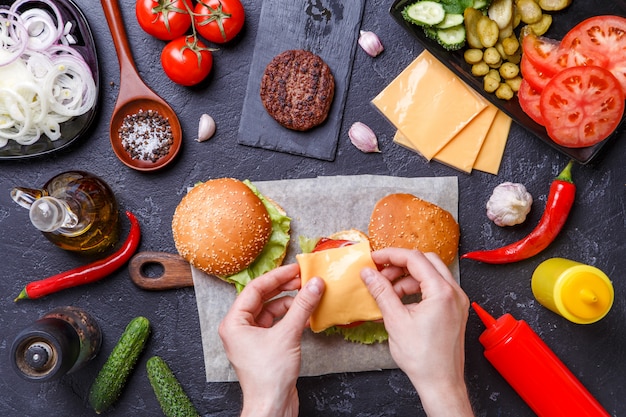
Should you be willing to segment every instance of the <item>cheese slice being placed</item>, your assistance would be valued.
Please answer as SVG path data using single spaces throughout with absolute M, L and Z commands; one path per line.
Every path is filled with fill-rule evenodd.
M 501 111 L 498 111 L 474 164 L 474 169 L 489 173 L 496 175 L 498 174 L 502 158 L 507 141 L 512 121 L 510 117 Z
M 335 325 L 348 324 L 360 321 L 370 321 L 382 319 L 382 314 L 377 304 L 360 277 L 360 272 L 364 267 L 377 268 L 371 257 L 371 249 L 368 241 L 363 241 L 356 244 L 317 252 L 295 255 L 300 268 L 300 273 L 303 287 L 312 277 L 321 277 L 325 282 L 325 290 L 319 305 L 313 313 L 310 319 L 311 330 L 317 333 Z
M 430 53 L 424 51 L 383 90 L 371 101 L 379 110 L 405 137 L 410 138 L 415 150 L 430 160 L 487 106 L 487 102 L 457 77 Z

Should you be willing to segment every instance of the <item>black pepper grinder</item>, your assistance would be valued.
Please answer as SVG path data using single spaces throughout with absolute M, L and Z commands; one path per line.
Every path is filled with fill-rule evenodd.
M 65 374 L 73 372 L 85 365 L 88 361 L 94 358 L 99 351 L 102 339 L 100 327 L 94 319 L 85 310 L 75 307 L 67 306 L 54 309 L 43 316 L 18 334 L 11 347 L 11 360 L 14 370 L 26 380 L 40 382 L 52 380 L 60 377 Z

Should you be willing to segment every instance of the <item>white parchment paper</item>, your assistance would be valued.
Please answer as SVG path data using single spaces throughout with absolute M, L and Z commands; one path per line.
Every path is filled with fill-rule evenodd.
M 291 228 L 291 240 L 285 263 L 295 263 L 295 255 L 300 252 L 298 245 L 298 236 L 321 237 L 341 230 L 355 228 L 367 233 L 367 228 L 374 205 L 381 198 L 390 193 L 409 193 L 438 205 L 448 211 L 458 220 L 458 179 L 454 177 L 410 178 L 369 175 L 351 176 L 330 176 L 307 179 L 297 179 L 253 182 L 255 186 L 263 193 L 281 205 L 292 219 Z M 355 372 L 397 368 L 390 355 L 387 343 L 364 345 L 348 342 L 338 335 L 330 337 L 323 334 L 315 334 L 307 330 L 303 336 L 301 377 L 344 372 Z M 236 381 L 236 376 L 225 355 L 216 329 L 237 295 L 233 286 L 192 267 L 202 338 L 207 382 Z M 450 267 L 454 276 L 459 280 L 458 257 Z

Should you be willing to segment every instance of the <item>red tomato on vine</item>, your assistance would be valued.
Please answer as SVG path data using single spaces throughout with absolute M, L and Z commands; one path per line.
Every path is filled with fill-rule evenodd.
M 161 56 L 161 63 L 164 71 L 169 78 L 175 83 L 186 86 L 191 86 L 199 83 L 208 76 L 212 68 L 213 59 L 211 49 L 207 48 L 203 43 L 193 36 L 182 36 L 169 42 L 163 49 Z
M 193 8 L 191 0 L 137 0 L 135 9 L 137 21 L 142 29 L 149 34 L 161 40 L 172 40 L 185 34 L 189 29 L 191 25 L 191 21 L 190 12 Z
M 240 32 L 243 27 L 245 19 L 245 12 L 242 3 L 238 0 L 201 0 L 196 5 L 194 9 L 194 16 L 195 26 L 198 33 L 207 40 L 216 43 L 225 43 L 233 39 Z

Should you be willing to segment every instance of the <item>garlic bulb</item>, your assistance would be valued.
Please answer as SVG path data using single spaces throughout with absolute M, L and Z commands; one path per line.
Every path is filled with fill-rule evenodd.
M 216 126 L 215 122 L 213 118 L 207 114 L 203 114 L 200 118 L 199 122 L 197 142 L 201 142 L 206 141 L 212 137 L 216 130 Z
M 348 134 L 351 141 L 353 145 L 363 152 L 367 153 L 376 152 L 380 152 L 376 135 L 368 126 L 361 122 L 355 122 L 350 128 Z
M 380 40 L 377 35 L 373 32 L 369 31 L 360 31 L 360 36 L 358 40 L 359 44 L 366 53 L 372 57 L 376 57 L 378 55 L 383 52 L 384 48 Z
M 523 184 L 508 182 L 504 182 L 494 188 L 493 192 L 486 205 L 487 213 L 487 217 L 499 226 L 512 226 L 524 222 L 528 213 L 530 212 L 533 199 L 530 193 L 528 192 Z

